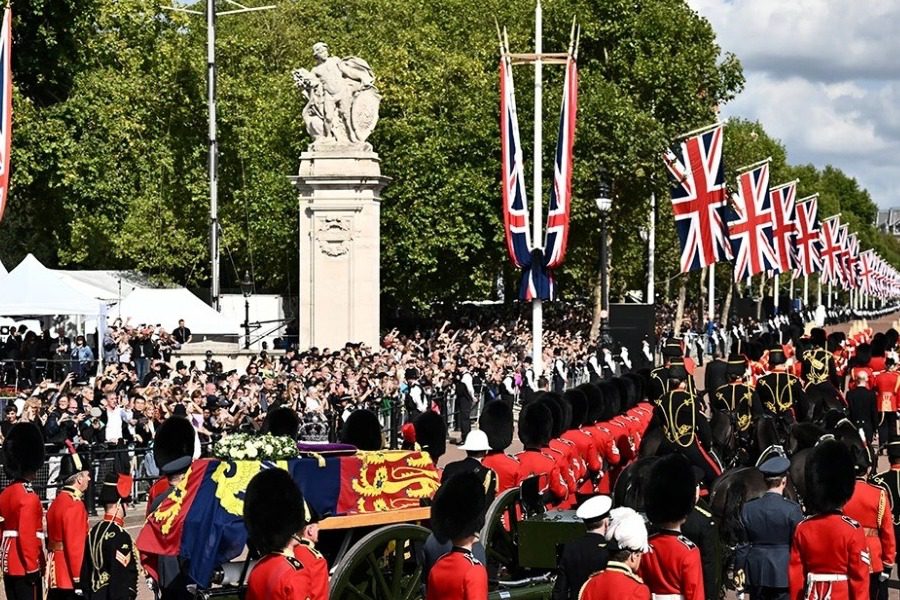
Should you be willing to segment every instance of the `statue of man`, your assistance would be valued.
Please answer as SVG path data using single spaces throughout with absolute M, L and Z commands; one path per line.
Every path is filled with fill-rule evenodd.
M 352 142 L 357 141 L 350 123 L 350 108 L 352 101 L 352 90 L 348 80 L 360 81 L 359 75 L 344 67 L 344 62 L 337 57 L 330 55 L 327 44 L 320 42 L 313 45 L 313 55 L 318 63 L 310 72 L 318 79 L 322 93 L 319 99 L 324 121 L 324 134 L 326 138 L 332 136 L 333 120 L 336 113 L 341 120 Z

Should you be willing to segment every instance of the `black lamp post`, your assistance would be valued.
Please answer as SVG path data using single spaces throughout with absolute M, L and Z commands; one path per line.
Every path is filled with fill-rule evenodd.
M 245 270 L 244 278 L 240 282 L 241 292 L 245 299 L 245 319 L 243 324 L 245 332 L 245 338 L 244 349 L 250 349 L 250 325 L 249 321 L 250 311 L 249 298 L 252 294 L 254 285 L 252 280 L 250 278 L 249 272 Z
M 601 344 L 607 344 L 611 342 L 609 334 L 609 317 L 608 242 L 607 217 L 612 205 L 612 192 L 606 171 L 601 169 L 599 185 L 599 196 L 595 200 L 600 216 L 600 232 L 601 236 L 600 247 L 601 307 L 599 336 Z

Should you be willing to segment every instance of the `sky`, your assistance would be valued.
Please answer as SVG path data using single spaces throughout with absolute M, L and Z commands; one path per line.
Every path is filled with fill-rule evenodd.
M 896 27 L 900 20 L 900 2 L 889 0 L 687 0 L 692 7 L 711 22 L 723 50 L 735 53 L 742 63 L 746 80 L 743 93 L 723 108 L 722 118 L 737 116 L 760 121 L 767 133 L 783 141 L 791 164 L 835 165 L 861 184 L 881 208 L 900 207 L 900 59 L 900 36 Z

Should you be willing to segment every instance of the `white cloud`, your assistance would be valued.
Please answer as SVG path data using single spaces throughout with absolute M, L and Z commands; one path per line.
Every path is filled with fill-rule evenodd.
M 723 116 L 738 116 L 761 121 L 767 132 L 785 142 L 791 163 L 831 164 L 841 169 L 869 190 L 877 204 L 885 207 L 900 204 L 900 165 L 894 161 L 900 153 L 900 62 L 894 59 L 900 52 L 900 36 L 896 35 L 896 23 L 900 22 L 900 3 L 865 0 L 688 0 L 692 7 L 711 21 L 723 50 L 734 52 L 743 62 L 747 82 L 743 93 L 723 109 Z

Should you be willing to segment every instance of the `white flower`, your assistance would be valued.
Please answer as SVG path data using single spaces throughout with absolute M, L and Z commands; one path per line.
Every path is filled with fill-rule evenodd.
M 252 459 L 257 457 L 258 453 L 257 449 L 252 446 L 247 449 L 246 454 L 247 457 Z

